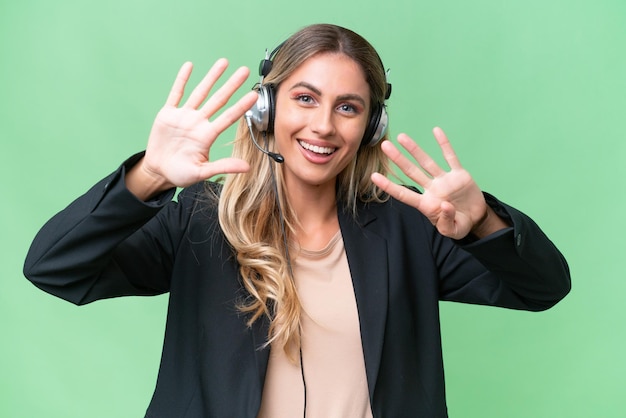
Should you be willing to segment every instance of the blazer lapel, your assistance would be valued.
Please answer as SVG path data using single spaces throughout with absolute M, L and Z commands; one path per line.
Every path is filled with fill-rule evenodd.
M 375 217 L 369 212 L 364 213 L 364 217 L 356 221 L 351 214 L 339 210 L 339 220 L 356 298 L 360 324 L 360 329 L 370 396 L 372 400 L 381 359 L 384 338 L 388 304 L 388 269 L 387 244 L 386 240 L 366 229 L 368 223 L 375 221 Z

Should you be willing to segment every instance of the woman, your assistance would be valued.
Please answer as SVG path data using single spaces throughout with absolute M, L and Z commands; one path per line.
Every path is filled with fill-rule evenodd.
M 390 91 L 380 59 L 369 43 L 350 30 L 330 25 L 312 25 L 293 35 L 264 61 L 263 84 L 258 91 L 247 94 L 212 121 L 208 121 L 244 82 L 249 71 L 240 68 L 208 99 L 209 91 L 226 68 L 226 60 L 219 60 L 181 106 L 192 65 L 183 65 L 167 100 L 154 123 L 145 153 L 135 156 L 48 222 L 36 237 L 25 263 L 25 274 L 40 288 L 80 305 L 106 297 L 170 293 L 167 325 L 159 376 L 147 417 L 294 417 L 446 416 L 438 305 L 439 299 L 531 310 L 548 309 L 568 293 L 570 285 L 567 263 L 530 218 L 481 191 L 461 166 L 441 129 L 433 130 L 451 170 L 445 172 L 405 134 L 397 138 L 419 164 L 407 160 L 385 137 L 385 103 Z M 209 152 L 216 137 L 239 118 L 239 127 L 232 157 L 213 161 Z M 387 181 L 387 157 L 423 189 L 423 193 Z M 227 174 L 223 187 L 203 181 L 217 174 Z M 171 201 L 176 186 L 185 188 L 175 203 Z

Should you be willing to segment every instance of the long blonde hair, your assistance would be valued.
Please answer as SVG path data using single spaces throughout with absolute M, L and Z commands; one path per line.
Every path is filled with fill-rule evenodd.
M 248 326 L 265 315 L 270 321 L 267 344 L 278 344 L 292 358 L 300 343 L 300 319 L 301 307 L 290 267 L 288 243 L 293 236 L 298 221 L 286 197 L 281 165 L 276 164 L 254 146 L 247 126 L 243 120 L 239 124 L 233 150 L 233 156 L 247 161 L 252 169 L 246 173 L 227 176 L 219 199 L 219 223 L 236 256 L 242 281 L 249 296 L 238 302 L 240 311 L 248 316 Z M 342 53 L 357 62 L 363 70 L 370 88 L 371 103 L 380 105 L 384 103 L 387 86 L 381 60 L 372 46 L 363 38 L 350 30 L 333 25 L 320 24 L 306 27 L 293 35 L 280 47 L 273 60 L 273 68 L 264 81 L 280 89 L 280 83 L 308 58 L 321 53 Z M 379 146 L 371 147 L 363 146 L 358 150 L 357 155 L 337 177 L 337 201 L 355 216 L 359 201 L 384 201 L 385 195 L 369 180 L 372 172 L 389 173 L 386 159 Z M 254 129 L 256 138 L 265 138 L 270 150 L 274 147 L 274 137 L 270 134 L 266 136 Z

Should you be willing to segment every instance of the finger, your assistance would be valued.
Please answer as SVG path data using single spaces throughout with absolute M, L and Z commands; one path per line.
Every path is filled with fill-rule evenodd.
M 216 175 L 234 173 L 243 173 L 249 171 L 250 167 L 248 163 L 241 159 L 235 158 L 224 158 L 211 162 L 204 163 L 200 168 L 199 178 L 208 179 Z
M 433 128 L 433 133 L 442 151 L 444 158 L 451 169 L 458 169 L 463 168 L 452 146 L 443 130 L 438 127 Z
M 386 177 L 379 173 L 372 173 L 371 178 L 372 182 L 382 190 L 394 198 L 417 209 L 419 209 L 421 201 L 422 195 L 404 186 L 399 185 L 393 182 Z
M 201 81 L 193 91 L 185 103 L 184 107 L 197 109 L 207 97 L 210 91 L 218 79 L 222 76 L 228 65 L 228 61 L 222 57 L 216 61 Z
M 405 134 L 400 134 L 398 137 L 398 141 L 410 154 L 423 169 L 433 177 L 436 177 L 445 173 L 434 160 L 411 138 Z
M 180 68 L 176 78 L 166 101 L 166 105 L 177 107 L 184 94 L 184 89 L 191 73 L 193 66 L 192 62 L 186 62 Z
M 258 95 L 254 90 L 246 94 L 233 105 L 220 114 L 216 119 L 211 122 L 211 126 L 219 133 L 221 133 L 238 120 L 252 107 L 257 100 Z
M 411 161 L 402 153 L 389 141 L 383 141 L 381 148 L 390 160 L 405 174 L 419 185 L 423 187 L 427 186 L 432 181 L 415 163 Z
M 455 220 L 456 211 L 454 206 L 448 202 L 442 201 L 440 207 L 440 212 L 439 216 L 437 220 L 436 227 L 441 234 L 448 237 L 455 238 L 457 237 L 457 226 Z
M 228 102 L 232 96 L 243 84 L 247 80 L 250 70 L 246 67 L 241 67 L 233 73 L 220 89 L 212 95 L 202 108 L 201 112 L 208 118 L 214 114 Z

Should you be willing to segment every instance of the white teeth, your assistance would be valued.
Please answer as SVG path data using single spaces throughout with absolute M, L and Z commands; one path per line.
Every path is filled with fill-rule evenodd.
M 315 146 L 299 140 L 299 144 L 304 148 L 315 153 L 322 154 L 332 154 L 336 149 L 337 148 L 323 147 Z

